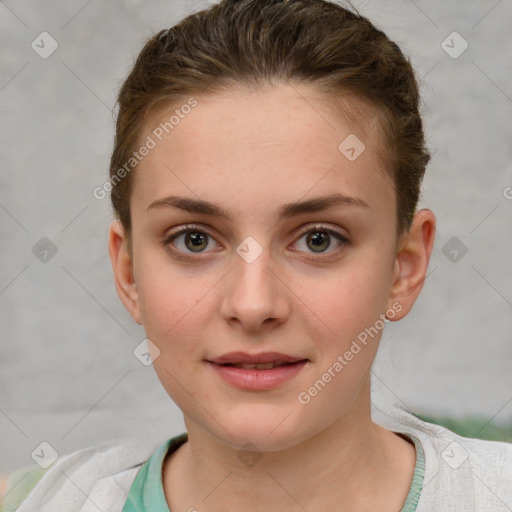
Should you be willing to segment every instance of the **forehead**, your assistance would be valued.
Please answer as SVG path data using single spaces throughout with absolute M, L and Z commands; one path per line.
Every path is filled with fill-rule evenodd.
M 135 175 L 134 200 L 146 205 L 166 195 L 185 195 L 189 197 L 201 197 L 217 203 L 228 204 L 235 211 L 252 206 L 255 215 L 265 208 L 272 208 L 276 201 L 284 203 L 294 201 L 309 194 L 315 196 L 324 193 L 340 192 L 359 197 L 368 203 L 377 202 L 374 208 L 394 207 L 394 194 L 379 154 L 380 141 L 373 111 L 351 98 L 346 100 L 347 113 L 335 110 L 330 102 L 307 87 L 287 84 L 256 90 L 241 88 L 214 94 L 196 96 L 197 106 L 181 110 L 178 104 L 160 112 L 145 129 L 140 140 L 152 139 L 155 145 L 139 165 Z
M 272 145 L 285 144 L 308 144 L 311 140 L 315 140 L 322 145 L 332 147 L 332 143 L 339 141 L 351 133 L 357 133 L 367 146 L 377 147 L 381 139 L 377 121 L 377 110 L 362 99 L 350 93 L 336 98 L 321 95 L 319 91 L 305 84 L 291 83 L 256 88 L 240 85 L 235 86 L 225 91 L 195 96 L 197 107 L 189 108 L 185 99 L 168 108 L 159 110 L 145 129 L 146 134 L 157 129 L 157 135 L 167 139 L 174 138 L 177 143 L 193 144 L 199 142 L 189 136 L 200 137 L 202 142 L 208 142 L 208 137 L 212 136 L 218 146 L 231 144 L 236 136 L 238 142 L 254 146 L 260 144 Z M 178 116 L 173 114 L 178 114 L 182 109 L 185 113 Z

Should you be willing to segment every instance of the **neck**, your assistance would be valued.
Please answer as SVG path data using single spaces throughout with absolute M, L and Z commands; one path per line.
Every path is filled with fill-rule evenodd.
M 371 422 L 368 388 L 368 402 L 334 422 L 327 428 L 299 444 L 283 450 L 255 454 L 243 459 L 239 450 L 221 441 L 193 422 L 186 421 L 189 441 L 164 463 L 164 490 L 171 510 L 206 510 L 213 512 L 234 509 L 241 511 L 270 511 L 299 509 L 312 510 L 338 510 L 363 511 L 368 510 L 399 511 L 406 497 L 414 471 L 415 450 L 407 441 Z

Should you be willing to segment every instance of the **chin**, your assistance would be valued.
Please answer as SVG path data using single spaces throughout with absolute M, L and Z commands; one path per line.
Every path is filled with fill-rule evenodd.
M 216 414 L 215 417 L 219 423 L 210 426 L 215 432 L 215 436 L 236 449 L 243 449 L 249 445 L 254 445 L 258 451 L 277 451 L 289 448 L 308 438 L 307 429 L 304 419 L 299 417 L 296 410 L 279 405 L 249 405 L 239 408 L 232 408 L 224 414 Z

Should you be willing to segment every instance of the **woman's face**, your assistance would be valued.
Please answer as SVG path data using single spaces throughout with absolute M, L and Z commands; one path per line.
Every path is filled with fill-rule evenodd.
M 305 86 L 281 85 L 261 92 L 236 91 L 196 98 L 198 103 L 166 135 L 157 123 L 143 134 L 143 142 L 150 136 L 156 144 L 138 166 L 131 202 L 134 288 L 130 310 L 135 319 L 143 324 L 147 336 L 160 352 L 153 365 L 166 391 L 183 411 L 188 429 L 199 428 L 235 447 L 250 443 L 269 451 L 290 447 L 344 420 L 359 407 L 367 407 L 369 373 L 382 331 L 384 314 L 402 309 L 390 295 L 396 269 L 396 217 L 395 194 L 377 151 L 377 139 L 369 113 L 355 125 L 323 103 Z M 221 366 L 222 361 L 234 364 L 255 361 L 276 363 L 279 368 L 259 369 Z M 178 105 L 161 118 L 168 120 Z M 243 352 L 248 358 L 228 353 Z

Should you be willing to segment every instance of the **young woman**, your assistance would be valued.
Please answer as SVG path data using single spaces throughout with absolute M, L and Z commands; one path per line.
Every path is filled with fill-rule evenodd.
M 155 35 L 147 42 L 120 91 L 116 134 L 108 186 L 117 219 L 110 226 L 109 247 L 118 294 L 135 321 L 144 326 L 155 370 L 166 391 L 183 412 L 187 432 L 162 444 L 155 452 L 138 445 L 108 443 L 60 458 L 41 479 L 18 510 L 193 511 L 376 511 L 391 512 L 512 510 L 512 445 L 461 438 L 444 428 L 425 423 L 399 408 L 383 411 L 378 419 L 371 416 L 370 373 L 385 323 L 402 319 L 410 311 L 422 288 L 434 241 L 435 217 L 429 209 L 416 211 L 421 181 L 429 159 L 418 109 L 418 90 L 413 70 L 399 48 L 366 19 L 338 5 L 319 0 L 225 0 Z

